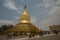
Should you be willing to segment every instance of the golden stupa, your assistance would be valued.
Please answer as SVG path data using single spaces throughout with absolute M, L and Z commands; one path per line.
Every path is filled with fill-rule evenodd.
M 19 23 L 15 25 L 13 25 L 15 26 L 11 28 L 11 29 L 4 31 L 8 33 L 9 32 L 13 32 L 17 34 L 24 33 L 32 33 L 30 32 L 34 33 L 38 33 L 39 31 L 40 30 L 36 27 L 34 27 L 36 26 L 32 24 L 30 20 L 30 16 L 27 10 L 26 6 L 25 6 L 21 14 L 20 15 Z

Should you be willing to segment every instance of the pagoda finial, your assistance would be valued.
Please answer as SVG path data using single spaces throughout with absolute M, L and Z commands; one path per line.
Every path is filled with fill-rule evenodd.
M 24 7 L 24 10 L 27 10 L 26 4 Z
M 25 6 L 24 8 L 26 8 L 26 3 Z
M 24 9 L 26 9 L 27 8 L 25 4 Z

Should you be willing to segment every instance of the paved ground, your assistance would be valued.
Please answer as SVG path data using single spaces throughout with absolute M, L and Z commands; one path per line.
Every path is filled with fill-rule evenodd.
M 38 36 L 38 35 L 33 38 L 30 38 L 25 36 L 25 37 L 23 36 L 22 38 L 19 36 L 18 37 L 11 37 L 11 39 L 7 39 L 7 36 L 4 35 L 2 36 L 2 35 L 0 35 L 0 40 L 60 40 L 60 34 L 58 34 L 56 35 L 56 34 L 49 34 L 49 35 Z M 4 36 L 4 37 L 3 37 Z
M 41 37 L 40 37 L 32 39 L 27 39 L 30 40 L 60 40 L 60 35 L 51 35 L 53 36 L 49 36 L 43 37 L 45 36 Z

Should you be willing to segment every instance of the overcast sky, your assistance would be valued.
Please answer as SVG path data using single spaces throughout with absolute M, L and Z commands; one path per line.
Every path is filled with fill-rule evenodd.
M 36 28 L 37 27 L 40 29 L 45 30 L 49 30 L 49 26 L 48 28 L 49 25 L 60 24 L 60 0 L 0 0 L 0 25 L 7 24 L 14 24 L 19 23 L 19 17 L 21 13 L 23 10 L 24 5 L 26 4 L 27 8 L 28 11 L 30 15 L 31 21 L 35 26 L 36 24 Z

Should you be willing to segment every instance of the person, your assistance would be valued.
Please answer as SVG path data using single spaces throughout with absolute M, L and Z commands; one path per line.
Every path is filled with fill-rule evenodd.
M 7 39 L 10 39 L 10 34 L 7 34 Z
M 34 37 L 34 33 L 32 33 L 32 37 Z
M 31 38 L 31 34 L 30 33 L 29 38 Z
M 59 34 L 58 33 L 55 29 L 54 32 L 55 34 Z

